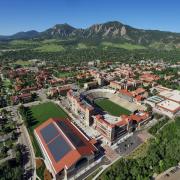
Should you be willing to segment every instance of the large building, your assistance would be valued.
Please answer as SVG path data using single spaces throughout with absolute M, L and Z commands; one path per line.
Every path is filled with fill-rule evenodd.
M 176 90 L 163 90 L 165 91 L 161 91 L 159 94 L 159 96 L 160 96 L 168 100 L 173 101 L 177 103 L 180 103 L 180 91 Z
M 118 91 L 118 95 L 122 98 L 128 100 L 126 101 L 133 102 L 134 101 L 134 97 L 133 94 L 129 91 L 125 89 L 122 89 Z
M 108 114 L 104 115 L 98 115 L 94 116 L 94 124 L 93 126 L 105 137 L 106 141 L 107 144 L 111 145 L 115 143 L 121 138 L 128 133 L 129 133 L 135 130 L 145 124 L 148 123 L 151 118 L 147 112 L 137 112 L 137 113 L 129 115 L 123 115 L 119 117 L 112 116 Z
M 149 73 L 145 73 L 140 76 L 140 80 L 142 80 L 144 82 L 151 83 L 160 79 L 160 77 L 156 75 Z
M 94 161 L 97 150 L 93 143 L 93 141 L 88 138 L 72 123 L 67 119 L 61 119 L 51 118 L 39 126 L 34 130 L 35 136 L 38 142 L 45 159 L 45 163 L 48 169 L 52 174 L 54 178 L 59 179 L 68 179 L 71 177 L 83 168 L 87 166 Z
M 170 89 L 160 86 L 153 88 L 155 89 L 160 93 L 156 96 L 153 96 L 147 99 L 146 102 L 148 104 L 152 106 L 154 110 L 155 111 L 159 113 L 164 114 L 171 118 L 176 117 L 174 116 L 180 115 L 180 91 L 176 90 L 174 90 Z
M 80 94 L 76 92 L 75 92 L 72 90 L 71 90 L 67 93 L 67 97 L 71 107 L 71 109 L 74 113 L 80 117 L 80 119 L 85 125 L 90 126 L 92 123 L 92 117 L 94 110 L 93 106 L 92 106 L 89 104 L 84 100 L 80 98 Z
M 145 112 L 138 113 L 130 115 L 129 116 L 123 115 L 119 117 L 113 116 L 109 114 L 102 109 L 97 106 L 95 102 L 98 99 L 112 99 L 116 100 L 118 99 L 122 102 L 123 100 L 124 105 L 121 106 L 125 107 L 130 106 L 132 112 L 136 112 L 141 109 L 139 105 L 136 105 L 133 101 L 134 96 L 137 94 L 141 94 L 145 92 L 142 88 L 132 92 L 137 93 L 134 95 L 133 94 L 129 92 L 129 94 L 131 94 L 131 99 L 124 97 L 120 100 L 119 93 L 121 92 L 110 89 L 95 89 L 83 92 L 79 95 L 79 93 L 72 91 L 72 90 L 68 92 L 67 96 L 69 100 L 71 110 L 80 117 L 82 117 L 84 123 L 85 121 L 87 126 L 91 125 L 93 127 L 103 135 L 107 144 L 113 144 L 133 129 L 135 130 L 137 128 L 141 126 L 144 122 L 148 122 L 148 120 L 150 120 L 149 114 Z M 128 92 L 127 90 L 120 90 L 123 92 Z M 121 94 L 126 97 L 126 94 Z
M 135 89 L 141 85 L 142 83 L 143 82 L 133 79 L 129 79 L 127 80 L 123 79 L 120 81 L 111 81 L 109 86 L 114 89 L 117 90 L 124 89 L 128 90 L 131 89 Z
M 98 87 L 98 81 L 92 81 L 90 82 L 84 83 L 84 89 L 88 90 L 91 89 Z
M 156 105 L 156 107 L 157 111 L 161 113 L 166 115 L 171 118 L 178 114 L 180 110 L 180 106 L 179 103 L 169 100 L 165 100 L 161 102 Z
M 154 108 L 157 104 L 165 100 L 163 99 L 165 98 L 163 98 L 159 96 L 153 96 L 149 97 L 149 98 L 145 100 L 145 103 L 150 105 L 150 106 Z

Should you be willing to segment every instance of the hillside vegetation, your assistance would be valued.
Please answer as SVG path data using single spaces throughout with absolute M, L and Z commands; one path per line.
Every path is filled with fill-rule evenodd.
M 179 142 L 180 134 L 180 118 L 177 118 L 174 122 L 167 124 L 161 131 L 161 133 L 155 135 L 155 138 L 151 139 L 149 143 L 148 144 L 148 149 L 146 152 L 146 156 L 137 156 L 137 158 L 132 158 L 134 159 L 128 158 L 123 158 L 114 164 L 103 173 L 99 178 L 99 179 L 103 180 L 114 179 L 127 180 L 127 176 L 129 180 L 130 179 L 139 179 L 137 180 L 146 179 L 152 179 L 152 178 L 154 174 L 158 174 L 173 166 L 176 166 L 180 160 L 180 140 Z
M 48 29 L 41 32 L 34 31 L 34 30 L 26 32 L 20 32 L 15 34 L 11 36 L 0 36 L 0 49 L 9 47 L 35 48 L 32 46 L 42 46 L 42 44 L 59 44 L 63 46 L 63 48 L 72 48 L 82 49 L 93 46 L 98 47 L 100 46 L 130 49 L 130 50 L 134 49 L 155 48 L 167 50 L 178 49 L 180 48 L 180 33 L 176 33 L 160 31 L 156 30 L 145 30 L 134 28 L 130 26 L 117 21 L 105 22 L 107 23 L 97 24 L 93 25 L 85 29 L 80 28 L 80 29 L 73 27 L 68 24 L 58 24 Z M 52 47 L 48 48 L 44 47 L 43 50 L 51 51 Z M 59 51 L 63 50 L 60 47 Z M 58 49 L 54 48 L 56 52 Z

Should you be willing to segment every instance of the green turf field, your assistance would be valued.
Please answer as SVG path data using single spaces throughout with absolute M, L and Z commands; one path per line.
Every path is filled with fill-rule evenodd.
M 59 78 L 70 77 L 72 77 L 76 75 L 78 73 L 74 71 L 69 71 L 71 72 L 55 72 L 54 75 Z
M 49 102 L 47 103 L 42 104 L 35 106 L 33 106 L 31 107 L 32 115 L 38 122 L 35 126 L 39 126 L 38 125 L 52 117 L 53 118 L 57 117 L 62 118 L 66 118 L 68 117 L 66 113 L 57 105 L 53 103 Z
M 34 124 L 28 129 L 29 131 L 30 136 L 34 149 L 34 150 L 36 157 L 43 157 L 43 156 L 39 147 L 39 144 L 38 144 L 34 135 L 34 129 L 45 121 L 52 117 L 53 118 L 57 117 L 58 118 L 67 118 L 68 116 L 59 106 L 51 102 L 47 102 L 49 103 L 39 104 L 41 105 L 32 106 L 30 109 L 30 113 L 32 113 L 32 116 L 34 120 Z
M 105 111 L 106 111 L 110 114 L 115 116 L 119 116 L 123 114 L 128 115 L 131 113 L 130 111 L 116 104 L 108 99 L 98 99 L 95 101 L 96 105 L 97 105 L 102 109 Z

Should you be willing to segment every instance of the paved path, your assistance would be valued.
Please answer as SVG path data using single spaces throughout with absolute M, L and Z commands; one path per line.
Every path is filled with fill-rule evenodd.
M 91 180 L 96 180 L 103 172 L 104 171 L 114 163 L 123 157 L 121 156 L 120 156 L 111 163 L 107 165 L 103 165 L 102 168 L 102 170 Z
M 105 162 L 102 160 L 101 161 L 94 164 L 93 164 L 91 168 L 87 169 L 84 170 L 86 171 L 82 172 L 84 173 L 80 175 L 80 176 L 74 179 L 78 180 L 82 180 L 86 178 L 96 171 L 97 169 L 103 166 Z
M 26 171 L 31 169 L 32 171 L 32 179 L 35 180 L 36 178 L 36 167 L 35 156 L 34 151 L 30 137 L 27 129 L 23 123 L 20 127 L 21 135 L 19 138 L 19 140 L 20 144 L 24 144 L 27 147 L 29 151 L 28 150 L 29 154 L 29 160 L 25 165 L 25 167 L 24 167 Z M 21 115 L 20 116 L 19 112 L 17 112 L 17 116 L 18 116 L 19 123 L 22 123 L 23 121 Z
M 160 174 L 154 179 L 156 180 L 179 180 L 180 178 L 180 166 L 175 166 L 177 167 L 172 167 Z

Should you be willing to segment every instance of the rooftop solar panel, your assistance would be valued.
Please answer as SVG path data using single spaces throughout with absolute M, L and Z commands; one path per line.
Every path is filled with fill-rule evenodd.
M 66 125 L 67 124 L 62 121 L 58 121 L 57 124 L 63 132 L 72 143 L 75 147 L 80 147 L 85 145 L 85 144 L 71 129 Z
M 57 162 L 71 150 L 71 147 L 65 140 L 60 133 L 59 136 L 54 140 L 50 143 L 48 145 L 49 150 L 50 150 L 52 155 L 53 155 L 54 160 Z
M 52 124 L 47 125 L 47 126 L 40 130 L 41 136 L 42 134 L 44 141 L 45 139 L 46 145 L 48 143 L 59 134 L 59 133 L 56 127 L 51 123 Z

